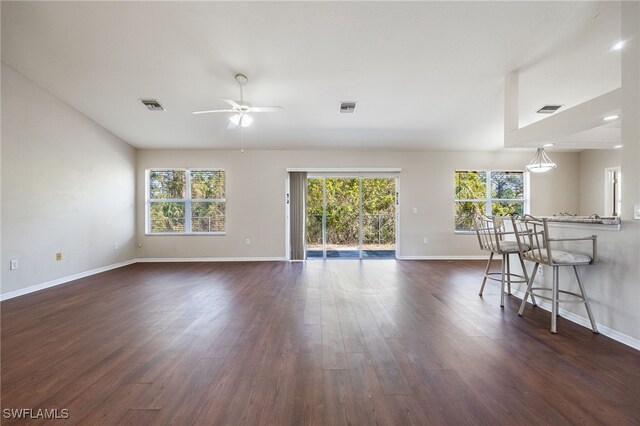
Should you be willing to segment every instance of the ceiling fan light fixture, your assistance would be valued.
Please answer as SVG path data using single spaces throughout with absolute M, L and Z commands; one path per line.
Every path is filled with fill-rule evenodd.
M 253 122 L 253 118 L 252 116 L 247 114 L 243 114 L 241 117 L 240 122 L 242 127 L 249 127 Z
M 232 113 L 234 114 L 228 118 L 233 126 L 227 128 L 239 127 L 237 126 L 248 127 L 253 123 L 253 117 L 248 113 L 281 112 L 284 110 L 281 106 L 254 106 L 250 103 L 244 100 L 243 87 L 247 82 L 248 80 L 246 76 L 242 74 L 237 74 L 235 78 L 240 90 L 240 99 L 237 101 L 221 97 L 220 100 L 228 104 L 230 108 L 225 109 L 207 110 L 193 111 L 192 114 L 226 113 Z
M 538 148 L 536 154 L 526 167 L 527 170 L 534 173 L 542 173 L 550 171 L 557 168 L 557 164 L 551 160 L 545 152 L 543 148 Z
M 247 114 L 243 113 L 241 114 L 236 114 L 232 115 L 229 119 L 232 124 L 236 126 L 247 127 L 249 127 L 253 122 L 253 117 Z

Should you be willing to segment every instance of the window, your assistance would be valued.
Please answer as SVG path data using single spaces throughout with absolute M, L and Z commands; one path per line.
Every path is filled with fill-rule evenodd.
M 147 200 L 146 229 L 148 234 L 225 234 L 225 184 L 226 180 L 225 171 L 221 169 L 167 169 L 157 170 L 146 170 L 146 196 Z
M 473 217 L 479 213 L 498 216 L 508 216 L 516 214 L 523 214 L 528 212 L 525 183 L 525 173 L 521 171 L 455 171 L 455 231 L 473 231 Z

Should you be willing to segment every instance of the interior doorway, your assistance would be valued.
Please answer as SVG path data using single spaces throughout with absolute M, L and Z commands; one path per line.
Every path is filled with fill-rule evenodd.
M 396 257 L 397 232 L 398 180 L 397 176 L 341 176 L 309 175 L 307 179 L 306 220 L 306 259 L 364 259 L 368 258 L 387 259 Z

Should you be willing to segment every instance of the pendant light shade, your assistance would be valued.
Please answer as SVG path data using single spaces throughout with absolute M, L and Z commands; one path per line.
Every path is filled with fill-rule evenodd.
M 557 165 L 548 157 L 543 148 L 538 148 L 536 154 L 526 167 L 528 171 L 536 173 L 544 173 L 557 168 Z

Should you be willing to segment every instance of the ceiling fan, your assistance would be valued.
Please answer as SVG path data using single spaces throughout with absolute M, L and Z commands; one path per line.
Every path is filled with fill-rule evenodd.
M 229 118 L 230 122 L 230 128 L 234 128 L 239 126 L 243 127 L 247 127 L 251 125 L 253 121 L 253 117 L 249 114 L 261 112 L 280 112 L 284 110 L 281 106 L 253 106 L 248 102 L 244 101 L 243 94 L 243 88 L 248 80 L 246 76 L 242 74 L 236 74 L 235 79 L 240 88 L 240 101 L 224 98 L 218 98 L 231 106 L 231 109 L 208 110 L 198 111 L 193 111 L 192 114 L 225 113 L 235 113 Z

